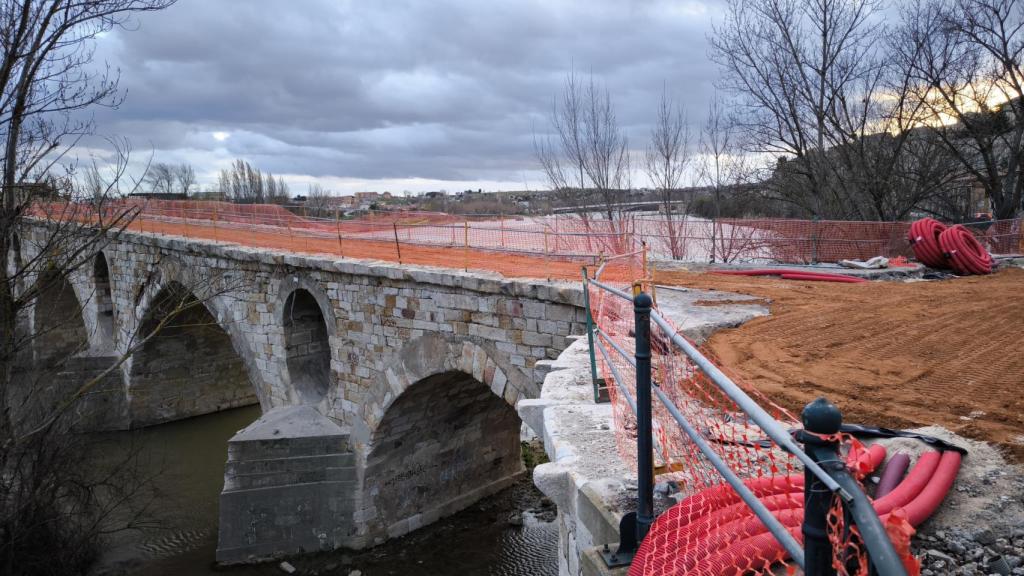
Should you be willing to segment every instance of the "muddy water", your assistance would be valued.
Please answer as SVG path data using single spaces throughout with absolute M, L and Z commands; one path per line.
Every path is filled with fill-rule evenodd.
M 257 406 L 209 415 L 129 433 L 117 433 L 104 436 L 101 441 L 107 451 L 135 449 L 143 456 L 143 469 L 154 476 L 153 494 L 146 519 L 153 526 L 111 537 L 96 573 L 111 575 L 144 574 L 148 576 L 227 574 L 240 576 L 282 574 L 276 563 L 219 570 L 213 564 L 217 533 L 218 498 L 222 485 L 228 438 L 260 416 Z M 337 552 L 291 559 L 299 574 L 346 574 L 358 568 L 365 576 L 414 574 L 428 576 L 466 575 L 541 576 L 556 574 L 557 527 L 551 522 L 553 510 L 525 477 L 520 483 L 456 515 L 407 536 L 370 550 L 358 552 Z

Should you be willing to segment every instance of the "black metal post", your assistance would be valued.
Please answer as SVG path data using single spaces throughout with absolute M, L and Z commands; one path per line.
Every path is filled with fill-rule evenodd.
M 832 565 L 832 547 L 827 530 L 827 517 L 832 501 L 833 493 L 810 471 L 805 469 L 805 511 L 802 529 L 804 540 L 805 562 L 804 572 L 809 576 L 829 576 L 837 574 Z M 805 444 L 805 450 L 812 459 L 820 465 L 828 465 L 840 462 L 837 442 L 822 439 L 820 435 L 832 435 L 839 432 L 842 420 L 839 409 L 822 397 L 808 404 L 802 412 L 802 421 L 804 428 L 798 439 Z
M 805 444 L 805 451 L 849 496 L 843 507 L 848 520 L 856 524 L 868 553 L 871 573 L 883 576 L 906 576 L 907 572 L 872 504 L 864 493 L 855 477 L 850 473 L 840 456 L 838 442 L 821 438 L 841 431 L 842 417 L 840 410 L 824 398 L 819 398 L 806 406 L 802 413 L 803 430 L 798 433 L 798 439 Z M 804 537 L 805 573 L 809 576 L 834 575 L 832 546 L 827 533 L 827 518 L 834 494 L 810 471 L 805 471 L 805 512 L 802 530 Z
M 634 297 L 637 423 L 638 498 L 636 524 L 637 542 L 642 542 L 654 520 L 653 501 L 653 445 L 652 428 L 650 318 L 652 299 L 648 294 L 641 292 Z

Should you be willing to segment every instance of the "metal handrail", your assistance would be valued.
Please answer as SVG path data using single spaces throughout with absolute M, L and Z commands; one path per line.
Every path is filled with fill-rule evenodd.
M 833 492 L 839 493 L 843 500 L 849 502 L 853 497 L 844 489 L 804 451 L 783 426 L 762 408 L 717 367 L 676 331 L 660 314 L 652 310 L 651 317 L 667 337 L 679 348 L 731 399 L 777 444 L 794 455 Z
M 672 328 L 658 312 L 651 310 L 651 317 L 665 335 L 679 348 L 728 396 L 777 444 L 793 454 L 833 492 L 837 492 L 847 503 L 853 497 L 844 489 L 825 471 L 807 455 L 786 429 L 765 411 L 727 376 Z M 628 301 L 632 301 L 632 297 L 627 293 L 595 280 L 589 280 L 591 284 Z
M 806 478 L 805 487 L 811 487 L 816 482 L 841 497 L 855 524 L 861 529 L 873 568 L 886 575 L 899 576 L 907 573 L 870 502 L 856 480 L 837 459 L 836 447 L 808 443 L 809 455 L 780 423 L 763 409 L 693 345 L 677 332 L 651 305 L 651 299 L 641 292 L 635 299 L 625 292 L 591 279 L 586 284 L 594 284 L 603 290 L 633 303 L 637 344 L 635 358 L 598 327 L 594 327 L 596 344 L 610 368 L 617 385 L 623 390 L 642 430 L 640 409 L 650 419 L 651 390 L 656 395 L 683 431 L 802 570 L 817 573 L 827 573 L 832 562 L 829 542 L 815 543 L 811 536 L 818 533 L 818 541 L 825 532 L 804 522 L 806 552 L 792 535 L 710 445 L 651 377 L 650 362 L 650 323 L 652 319 L 662 332 L 779 446 L 791 453 L 804 464 Z M 645 493 L 638 493 L 638 506 L 631 523 L 636 528 L 636 540 L 626 552 L 635 550 L 636 542 L 642 540 L 653 519 L 649 486 Z M 637 397 L 634 402 L 601 339 L 605 341 L 637 371 Z M 638 429 L 638 478 L 653 474 L 649 457 L 644 464 L 641 452 L 650 453 L 650 431 L 644 437 Z M 806 407 L 804 413 L 806 431 L 797 433 L 806 444 L 808 435 L 817 438 L 812 432 L 829 433 L 811 425 L 814 420 L 809 411 L 824 398 Z M 824 522 L 825 509 L 818 502 L 819 522 Z M 836 468 L 830 473 L 819 465 L 819 461 Z M 623 539 L 618 555 L 625 551 L 627 539 Z M 809 500 L 805 516 L 811 514 Z M 842 418 L 833 405 L 837 418 Z
M 804 553 L 800 545 L 781 523 L 753 493 L 695 429 L 662 390 L 659 385 L 654 384 L 653 388 L 656 395 L 682 429 L 709 461 L 786 550 L 802 570 L 804 567 Z M 609 344 L 629 363 L 635 368 L 636 360 L 617 344 L 609 339 Z M 618 379 L 618 372 L 608 358 L 602 346 L 602 352 L 613 372 L 613 378 Z M 627 398 L 636 413 L 636 408 L 627 392 Z
M 622 382 L 624 379 L 611 360 L 610 355 L 599 340 L 595 340 L 595 345 L 601 353 L 612 372 L 613 379 L 626 398 L 627 402 L 635 415 L 637 411 L 637 406 L 635 400 Z

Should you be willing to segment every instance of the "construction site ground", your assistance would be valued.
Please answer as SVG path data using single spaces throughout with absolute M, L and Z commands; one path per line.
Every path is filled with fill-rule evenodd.
M 355 239 L 348 237 L 312 234 L 279 226 L 251 226 L 242 224 L 226 225 L 222 223 L 218 226 L 210 222 L 153 219 L 139 216 L 126 225 L 129 230 L 303 253 L 318 254 L 456 269 L 481 270 L 495 272 L 509 278 L 521 277 L 560 280 L 576 280 L 581 278 L 580 266 L 584 263 L 594 265 L 597 260 L 590 258 L 567 258 L 526 251 L 477 249 L 374 240 Z M 629 280 L 639 277 L 640 271 L 634 267 L 635 260 L 621 259 L 609 263 L 602 277 L 607 280 Z
M 853 284 L 785 280 L 682 271 L 660 272 L 655 280 L 661 284 L 733 292 L 763 298 L 772 314 L 715 333 L 706 345 L 736 380 L 747 383 L 795 414 L 808 402 L 823 395 L 841 407 L 846 422 L 900 428 L 940 425 L 963 436 L 993 443 L 1017 463 L 1024 460 L 1024 269 L 1008 268 L 988 276 L 929 281 L 881 281 Z M 722 305 L 722 301 L 707 301 L 708 306 Z

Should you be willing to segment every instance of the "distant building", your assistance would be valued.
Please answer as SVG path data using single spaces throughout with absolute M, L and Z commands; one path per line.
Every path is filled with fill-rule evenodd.
M 141 192 L 128 193 L 129 197 L 144 199 L 171 200 L 185 200 L 189 199 L 189 195 L 184 193 L 167 193 L 151 192 L 147 193 Z M 214 194 L 221 195 L 219 192 L 215 193 L 206 192 L 208 193 L 198 193 L 194 196 L 199 197 L 204 194 Z M 215 199 L 213 198 L 209 198 L 203 197 L 203 199 Z

